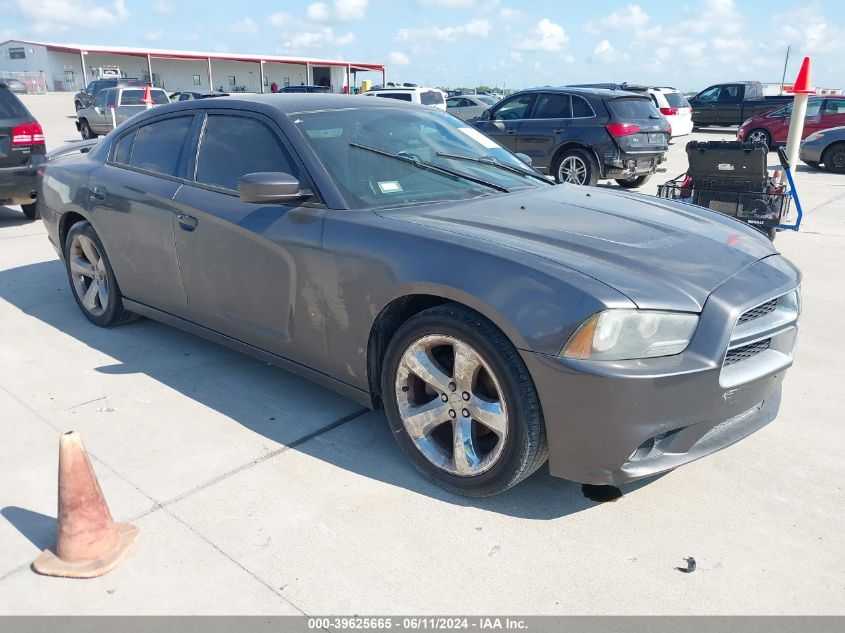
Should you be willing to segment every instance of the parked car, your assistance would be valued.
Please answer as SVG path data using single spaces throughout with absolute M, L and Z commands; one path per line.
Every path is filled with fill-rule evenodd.
M 87 155 L 73 154 L 48 162 L 39 201 L 48 237 L 65 263 L 73 297 L 89 322 L 104 327 L 122 322 L 132 313 L 155 318 L 243 351 L 317 381 L 371 407 L 384 407 L 393 434 L 415 468 L 448 490 L 475 496 L 494 494 L 517 484 L 549 459 L 551 474 L 591 484 L 618 484 L 663 472 L 728 446 L 769 423 L 778 411 L 782 381 L 793 359 L 797 329 L 800 274 L 761 233 L 720 213 L 624 192 L 552 184 L 504 148 L 446 113 L 390 100 L 338 95 L 261 96 L 181 102 L 145 111 L 110 133 Z
M 0 79 L 11 92 L 19 94 L 26 94 L 28 91 L 26 83 L 17 79 L 13 78 L 6 78 L 4 79 Z
M 773 111 L 755 116 L 743 122 L 737 132 L 737 138 L 742 141 L 753 142 L 763 142 L 771 148 L 786 144 L 791 119 L 792 103 Z M 845 96 L 813 97 L 808 99 L 802 139 L 811 134 L 829 128 L 845 125 Z
M 118 125 L 147 108 L 147 104 L 143 100 L 146 90 L 141 88 L 109 88 L 101 91 L 96 96 L 92 105 L 77 112 L 76 127 L 83 139 L 91 139 L 108 132 Z M 164 90 L 157 88 L 152 88 L 149 92 L 155 106 L 170 103 L 168 96 Z
M 397 87 L 391 88 L 372 89 L 363 94 L 365 96 L 386 98 L 413 103 L 429 106 L 443 110 L 447 109 L 444 92 L 436 88 L 416 87 Z
M 212 91 L 210 92 L 188 91 L 182 91 L 180 92 L 175 92 L 169 95 L 170 102 L 181 101 L 228 96 L 230 94 L 223 92 Z
M 814 168 L 819 168 L 822 164 L 826 170 L 835 173 L 845 173 L 845 126 L 841 126 L 814 132 L 805 138 L 800 147 L 799 157 L 804 163 Z
M 717 84 L 709 87 L 688 100 L 692 110 L 692 119 L 695 126 L 719 125 L 724 126 L 740 125 L 745 120 L 758 114 L 769 111 L 791 100 L 793 96 L 765 96 L 762 84 L 756 81 Z
M 74 97 L 74 103 L 76 111 L 88 106 L 92 105 L 94 99 L 99 92 L 108 88 L 143 86 L 146 84 L 135 78 L 126 79 L 108 78 L 106 79 L 98 79 L 89 83 L 87 87 L 78 92 Z
M 537 88 L 516 93 L 497 103 L 482 117 L 470 122 L 478 129 L 512 151 L 527 154 L 537 169 L 554 177 L 556 181 L 593 186 L 601 179 L 613 179 L 621 186 L 631 188 L 643 185 L 663 162 L 670 135 L 669 124 L 646 95 L 623 91 L 586 88 L 565 87 L 561 88 Z
M 304 85 L 292 85 L 280 88 L 279 93 L 327 93 L 332 92 L 328 86 Z
M 485 111 L 498 102 L 495 97 L 483 95 L 461 95 L 453 97 L 446 98 L 446 111 L 465 121 L 477 118 Z
M 671 127 L 671 137 L 684 136 L 692 133 L 693 125 L 690 104 L 680 91 L 672 87 L 652 87 L 635 84 L 599 83 L 595 84 L 572 84 L 571 87 L 580 87 L 599 88 L 613 90 L 622 90 L 649 95 L 659 111 L 667 120 Z
M 0 204 L 21 205 L 23 213 L 31 221 L 39 217 L 35 202 L 37 187 L 37 168 L 45 162 L 46 149 L 43 131 L 40 124 L 20 100 L 5 83 L 0 83 Z

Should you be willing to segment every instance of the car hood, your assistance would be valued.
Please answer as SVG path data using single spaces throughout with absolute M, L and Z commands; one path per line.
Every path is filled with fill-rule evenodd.
M 527 192 L 481 198 L 463 202 L 381 211 L 382 215 L 488 242 L 492 247 L 501 246 L 530 253 L 583 273 L 614 288 L 628 297 L 640 308 L 700 311 L 709 294 L 728 279 L 757 261 L 778 252 L 764 235 L 742 223 L 713 211 L 644 195 L 570 185 L 559 185 Z

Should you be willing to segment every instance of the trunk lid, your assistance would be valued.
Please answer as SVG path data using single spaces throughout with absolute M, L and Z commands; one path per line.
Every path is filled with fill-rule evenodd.
M 636 153 L 658 153 L 667 151 L 670 136 L 668 123 L 648 97 L 631 95 L 616 97 L 608 101 L 608 106 L 611 114 L 611 118 L 606 128 L 618 145 L 625 152 Z

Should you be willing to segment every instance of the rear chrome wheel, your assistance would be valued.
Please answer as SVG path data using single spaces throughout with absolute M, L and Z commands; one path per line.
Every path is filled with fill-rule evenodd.
M 587 166 L 583 159 L 578 156 L 572 155 L 566 157 L 562 160 L 558 169 L 558 181 L 581 185 L 585 184 L 587 180 Z
M 533 381 L 518 351 L 495 325 L 473 310 L 457 304 L 444 304 L 420 312 L 401 325 L 388 344 L 381 370 L 381 397 L 392 432 L 404 454 L 421 473 L 440 486 L 455 493 L 477 497 L 492 495 L 514 486 L 535 471 L 547 458 L 546 432 L 541 408 Z
M 411 344 L 401 357 L 395 383 L 395 394 L 402 423 L 419 451 L 433 464 L 444 471 L 460 476 L 476 475 L 489 469 L 500 457 L 508 436 L 508 413 L 499 382 L 492 369 L 475 349 L 454 337 L 443 334 L 423 336 Z
M 67 274 L 77 304 L 87 319 L 99 327 L 107 327 L 132 320 L 136 316 L 124 309 L 122 296 L 108 257 L 99 237 L 89 222 L 81 221 L 71 226 L 65 239 L 64 257 Z
M 84 234 L 78 234 L 73 237 L 68 254 L 70 271 L 72 275 L 73 286 L 78 298 L 86 310 L 93 316 L 101 316 L 109 306 L 109 288 L 108 277 L 102 255 L 92 240 Z

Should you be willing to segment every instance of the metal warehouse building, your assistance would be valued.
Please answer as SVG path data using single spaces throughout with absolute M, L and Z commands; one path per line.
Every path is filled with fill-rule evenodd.
M 283 56 L 182 51 L 95 45 L 89 46 L 16 40 L 0 42 L 0 81 L 9 76 L 23 80 L 30 92 L 77 91 L 93 79 L 100 68 L 117 66 L 126 77 L 137 78 L 171 92 L 186 90 L 206 91 L 211 90 L 255 92 L 269 92 L 273 83 L 280 87 L 303 84 L 328 85 L 336 93 L 358 85 L 359 73 L 379 73 L 369 78 L 385 83 L 385 68 L 384 64 L 364 63 Z

